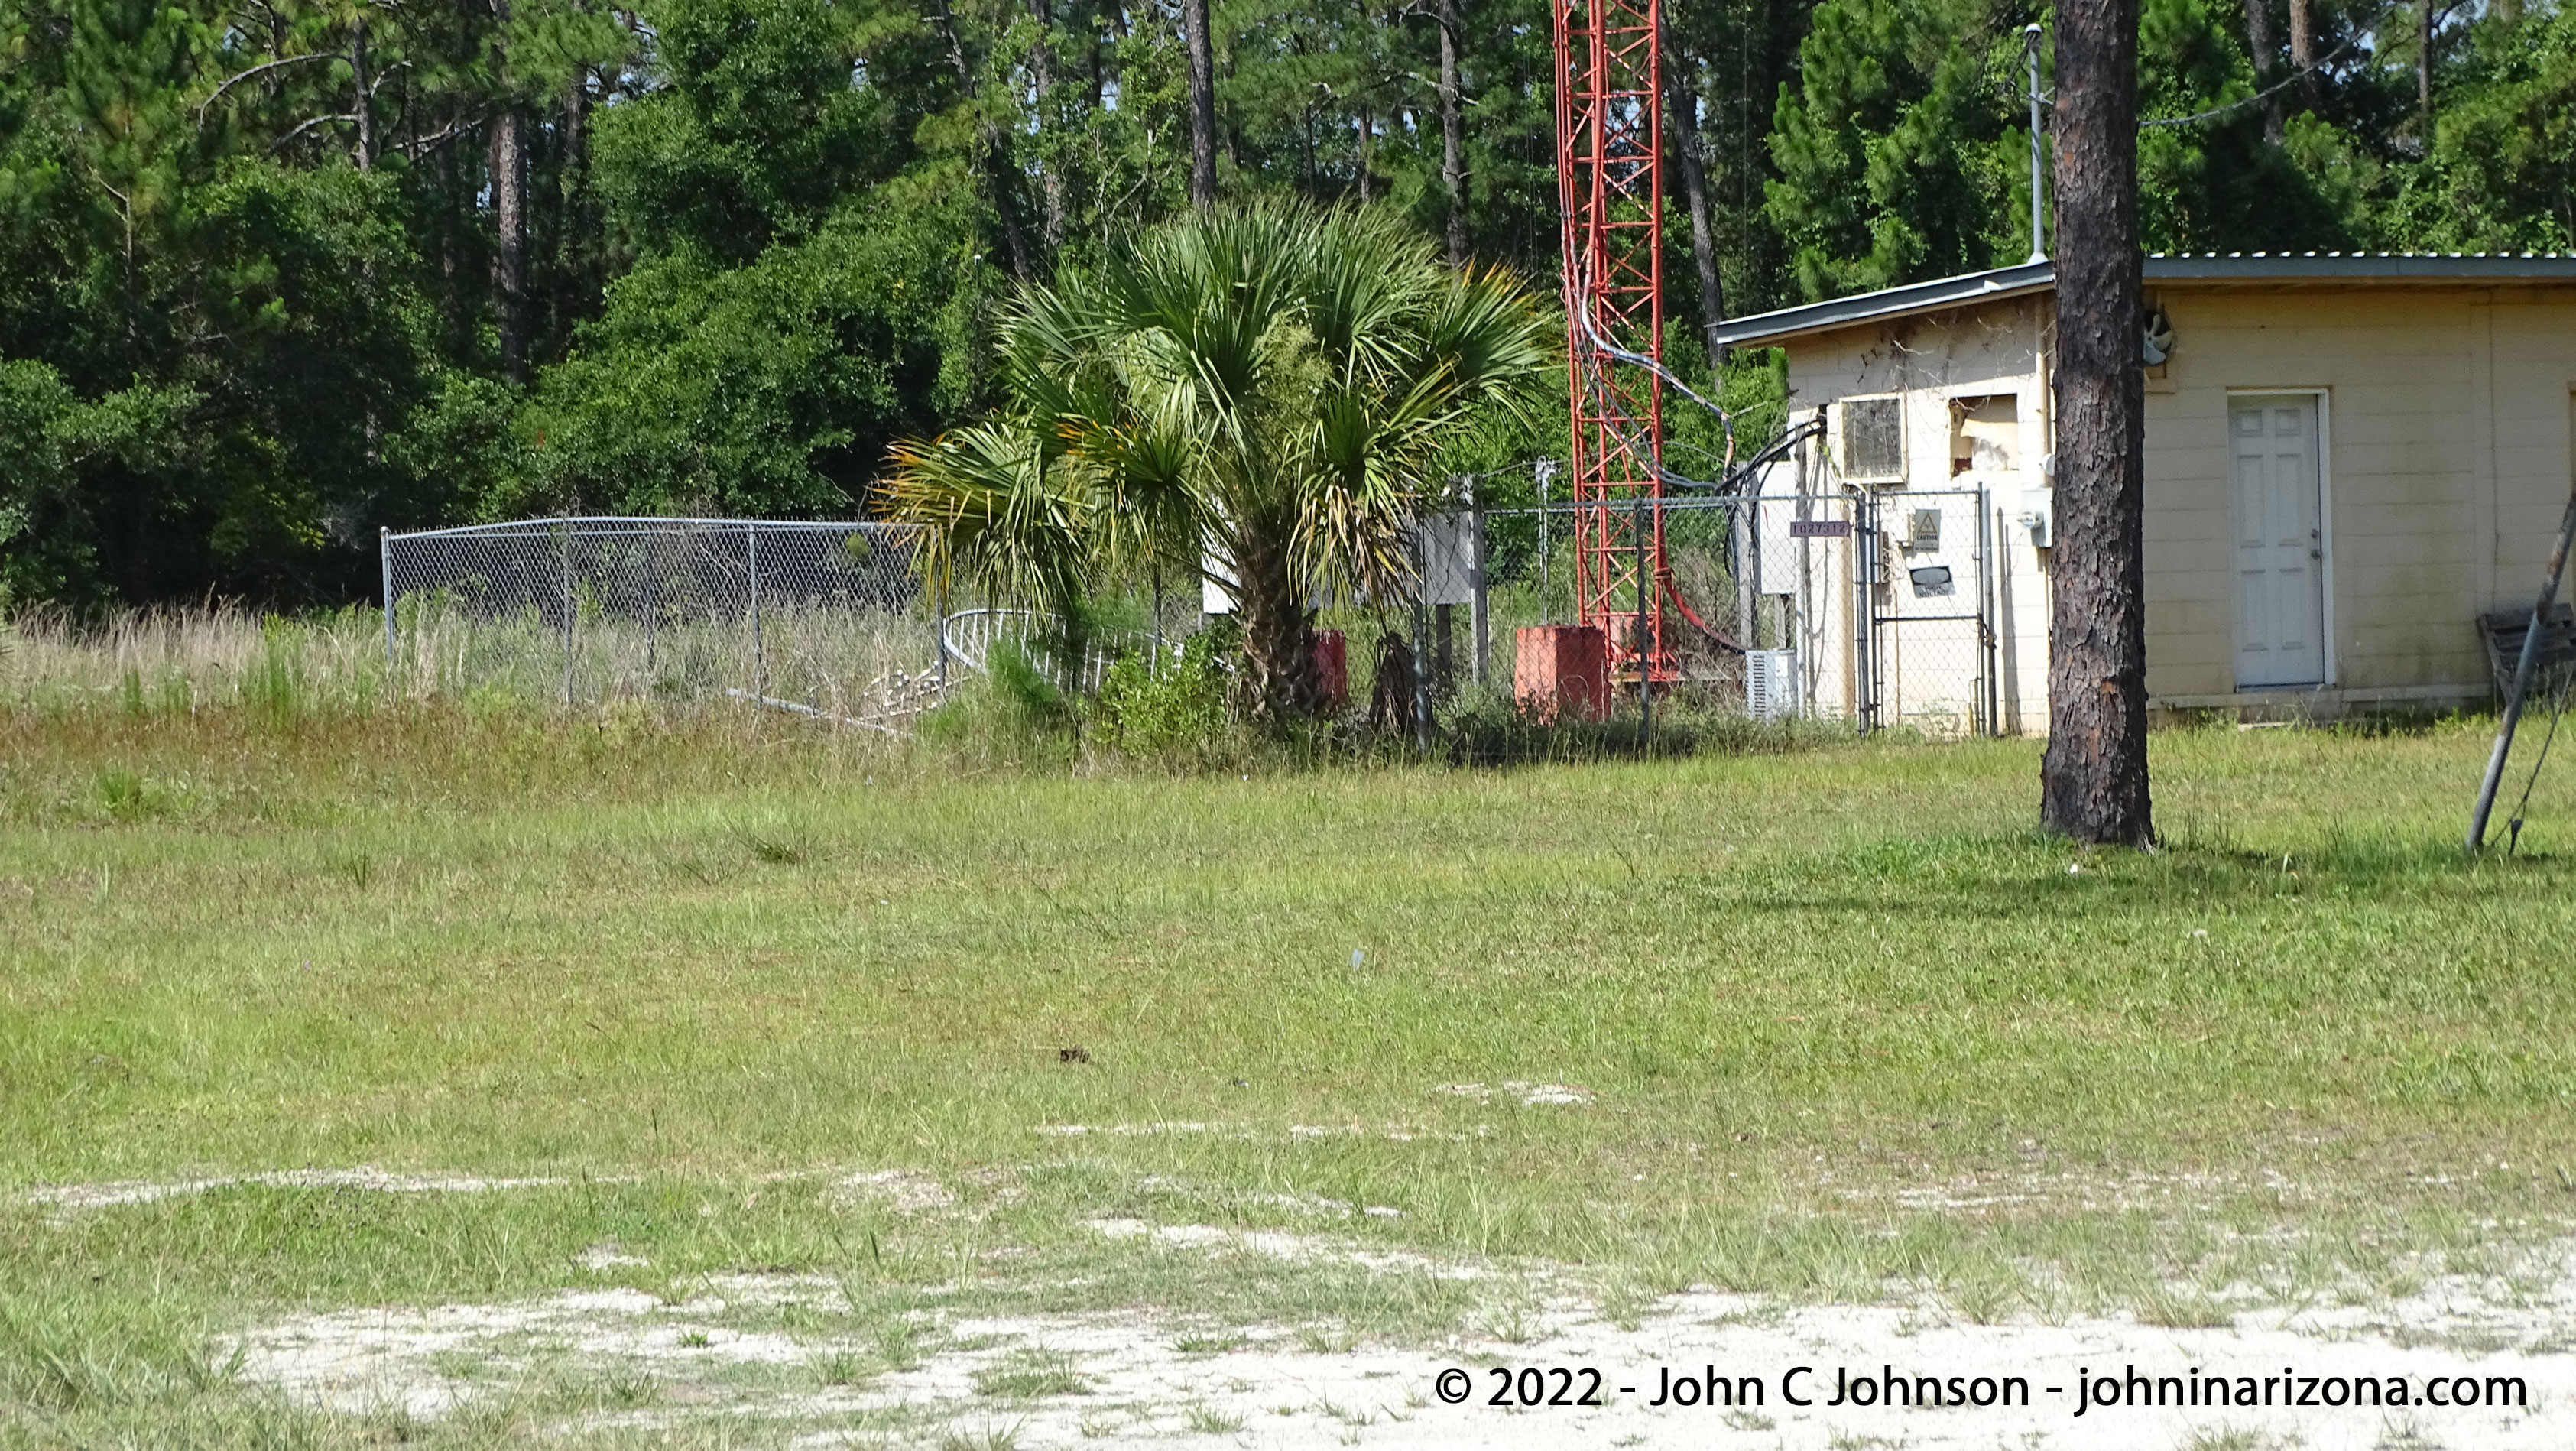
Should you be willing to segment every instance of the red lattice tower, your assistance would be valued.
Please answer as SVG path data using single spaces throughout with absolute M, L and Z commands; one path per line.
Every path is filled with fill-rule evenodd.
M 1679 672 L 1665 618 L 1670 588 L 1660 505 L 1635 501 L 1661 499 L 1662 383 L 1654 371 L 1616 358 L 1601 345 L 1662 361 L 1662 187 L 1660 0 L 1553 0 L 1557 63 L 1557 122 L 1571 390 L 1571 475 L 1575 514 L 1577 622 L 1603 628 L 1625 679 L 1675 680 Z M 1638 627 L 1639 528 L 1646 530 L 1644 566 L 1649 572 L 1642 630 Z

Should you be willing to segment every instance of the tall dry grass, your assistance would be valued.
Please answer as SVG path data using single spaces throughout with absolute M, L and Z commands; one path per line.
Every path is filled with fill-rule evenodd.
M 241 709 L 283 715 L 360 713 L 407 702 L 509 702 L 540 708 L 634 702 L 676 712 L 732 704 L 748 693 L 789 700 L 832 715 L 866 716 L 921 699 L 922 679 L 937 669 L 936 629 L 931 620 L 883 613 L 782 608 L 764 612 L 756 636 L 747 621 L 691 621 L 659 625 L 608 616 L 575 620 L 569 651 L 561 625 L 536 618 L 482 618 L 429 603 L 402 609 L 389 653 L 383 614 L 365 606 L 288 620 L 222 604 L 122 611 L 93 619 L 47 609 L 24 611 L 0 625 L 0 709 L 46 712 L 118 711 L 139 715 Z
M 387 695 L 381 615 L 357 608 L 288 622 L 219 604 L 117 612 L 93 619 L 42 608 L 20 612 L 0 626 L 0 706 L 17 710 L 56 711 L 118 710 L 138 714 L 246 707 L 369 710 Z

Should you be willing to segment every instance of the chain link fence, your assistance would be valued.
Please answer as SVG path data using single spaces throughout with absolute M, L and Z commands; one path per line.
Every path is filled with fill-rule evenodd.
M 1660 508 L 1669 584 L 1665 629 L 1681 675 L 1675 687 L 1720 710 L 1847 721 L 1866 728 L 1899 726 L 1941 736 L 2000 733 L 2008 724 L 1999 699 L 1995 523 L 1984 491 L 1848 491 L 1827 493 L 1765 492 L 1746 496 L 1665 498 Z M 1482 637 L 1462 648 L 1485 653 L 1478 675 L 1508 687 L 1515 628 L 1574 622 L 1573 524 L 1581 506 L 1560 503 L 1543 509 L 1487 510 L 1461 516 L 1482 533 L 1479 549 Z
M 883 523 L 650 518 L 561 518 L 383 535 L 385 658 L 396 688 L 416 696 L 495 692 L 572 704 L 631 698 L 676 703 L 728 698 L 872 729 L 898 731 L 1007 641 L 1034 659 L 1064 653 L 1056 623 L 1034 611 L 938 598 L 919 567 L 920 529 Z M 1807 717 L 1944 735 L 1993 734 L 2012 728 L 2010 658 L 1997 650 L 1997 621 L 2014 607 L 1994 568 L 2000 524 L 1984 491 L 1845 491 L 1663 499 L 1667 634 L 1684 690 L 1707 707 L 1765 718 Z M 1473 680 L 1510 691 L 1515 629 L 1574 620 L 1572 537 L 1577 505 L 1473 511 L 1427 521 L 1418 541 L 1427 589 L 1411 630 L 1424 649 L 1425 689 L 1447 694 Z M 1072 691 L 1096 690 L 1116 656 L 1134 652 L 1159 667 L 1189 626 L 1167 631 L 1157 612 L 1145 630 L 1093 628 L 1053 670 Z M 1364 632 L 1349 654 L 1352 696 L 1367 699 L 1365 634 L 1395 621 L 1357 615 L 1336 625 Z
M 937 700 L 945 687 L 938 601 L 917 568 L 918 528 L 878 523 L 589 516 L 382 535 L 385 649 L 389 677 L 414 695 L 496 692 L 573 704 L 621 699 L 679 702 L 728 697 L 886 730 Z

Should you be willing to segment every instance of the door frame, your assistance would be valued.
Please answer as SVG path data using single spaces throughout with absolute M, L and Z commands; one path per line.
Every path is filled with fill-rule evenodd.
M 2232 556 L 2237 532 L 2233 519 L 2235 477 L 2232 423 L 2233 403 L 2240 399 L 2307 396 L 2314 400 L 2316 411 L 2320 558 L 2319 587 L 2321 592 L 2322 678 L 2317 688 L 2334 688 L 2340 680 L 2336 639 L 2336 608 L 2331 407 L 2331 388 L 2323 386 L 2231 386 L 2224 389 L 2227 405 L 2227 482 L 2230 518 L 2229 551 L 2231 645 L 2230 650 L 2231 688 L 2238 693 L 2266 693 L 2274 687 L 2256 687 L 2250 692 L 2234 685 L 2233 672 L 2240 642 L 2234 640 L 2237 571 Z

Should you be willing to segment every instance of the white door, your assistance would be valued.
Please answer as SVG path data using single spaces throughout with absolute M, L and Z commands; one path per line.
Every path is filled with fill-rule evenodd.
M 2324 552 L 2317 397 L 2311 395 L 2232 398 L 2230 412 L 2234 504 L 2236 681 L 2240 689 L 2325 682 L 2323 586 Z

